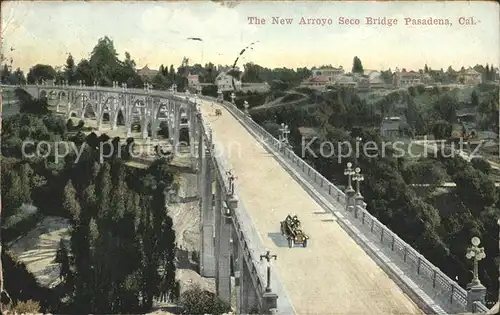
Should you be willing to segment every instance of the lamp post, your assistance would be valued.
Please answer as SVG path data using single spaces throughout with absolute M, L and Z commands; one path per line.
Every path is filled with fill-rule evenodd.
M 363 180 L 364 182 L 364 177 L 361 173 L 361 171 L 359 167 L 358 166 L 355 170 L 355 174 L 353 176 L 352 180 L 356 182 L 356 193 L 355 197 L 354 214 L 357 219 L 358 213 L 358 206 L 363 207 L 363 199 L 364 199 L 360 192 L 360 184 Z
M 232 174 L 231 170 L 227 171 L 226 172 L 227 177 L 228 175 L 228 180 L 230 188 L 230 194 L 233 195 L 234 195 L 234 182 L 237 178 Z
M 475 309 L 475 303 L 477 302 L 485 304 L 486 292 L 486 288 L 481 283 L 479 279 L 478 270 L 478 262 L 486 257 L 483 247 L 479 247 L 480 241 L 479 237 L 473 237 L 471 240 L 472 245 L 467 248 L 466 258 L 472 260 L 474 265 L 473 272 L 473 278 L 471 282 L 467 286 L 467 307 L 469 312 L 473 312 Z
M 285 146 L 288 145 L 288 134 L 290 133 L 289 126 L 283 123 L 281 123 L 281 128 L 278 130 L 281 132 L 280 139 L 280 148 L 283 143 Z
M 244 108 L 244 110 L 245 114 L 249 115 L 249 110 L 248 112 L 249 106 L 248 101 L 245 100 L 243 104 Z
M 352 163 L 348 162 L 345 170 L 344 173 L 348 178 L 348 183 L 347 187 L 345 191 L 346 197 L 346 210 L 348 211 L 352 210 L 352 196 L 353 198 L 355 192 L 352 186 L 352 177 L 355 173 L 355 172 L 352 168 Z
M 260 259 L 261 261 L 265 259 L 266 259 L 268 263 L 267 270 L 267 285 L 265 291 L 267 292 L 271 292 L 271 271 L 270 262 L 273 257 L 275 261 L 277 259 L 277 255 L 273 254 L 272 256 L 269 250 L 268 250 L 265 255 L 260 255 Z
M 360 191 L 360 182 L 364 181 L 364 176 L 360 173 L 361 171 L 359 167 L 358 166 L 355 170 L 355 172 L 353 175 L 352 180 L 356 182 L 356 195 L 362 197 Z
M 466 257 L 468 259 L 473 260 L 474 267 L 473 272 L 473 278 L 470 284 L 472 286 L 476 285 L 481 284 L 481 283 L 478 276 L 478 262 L 486 257 L 484 250 L 484 248 L 480 247 L 479 248 L 480 240 L 478 237 L 473 237 L 471 240 L 472 246 L 469 246 L 467 250 Z

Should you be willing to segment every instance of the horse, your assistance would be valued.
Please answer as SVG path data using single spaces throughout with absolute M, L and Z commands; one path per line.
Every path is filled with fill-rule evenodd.
M 215 116 L 217 117 L 222 116 L 222 112 L 221 109 L 216 109 L 215 112 Z

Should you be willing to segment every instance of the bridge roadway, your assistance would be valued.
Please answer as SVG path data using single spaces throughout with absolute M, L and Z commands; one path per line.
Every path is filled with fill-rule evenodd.
M 213 132 L 214 143 L 221 148 L 230 167 L 234 172 L 239 195 L 253 222 L 257 229 L 264 245 L 279 258 L 272 264 L 278 267 L 278 275 L 290 299 L 297 314 L 423 314 L 418 307 L 335 221 L 333 215 L 324 211 L 321 207 L 235 118 L 219 104 L 201 100 L 200 108 L 205 121 L 209 122 Z M 310 241 L 305 249 L 298 244 L 293 249 L 288 248 L 286 240 L 280 233 L 280 222 L 290 213 L 296 213 L 301 221 L 305 233 L 309 235 Z M 222 110 L 222 116 L 216 118 L 213 111 L 218 108 Z

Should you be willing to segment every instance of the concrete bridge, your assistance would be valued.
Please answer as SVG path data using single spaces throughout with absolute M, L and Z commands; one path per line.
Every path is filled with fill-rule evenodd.
M 222 300 L 230 301 L 232 289 L 236 291 L 238 313 L 321 314 L 454 314 L 466 312 L 487 312 L 484 305 L 485 287 L 475 284 L 467 292 L 382 224 L 368 212 L 359 192 L 356 199 L 352 189 L 347 194 L 336 187 L 232 104 L 203 96 L 183 95 L 173 92 L 129 89 L 116 86 L 112 87 L 56 86 L 22 86 L 33 96 L 63 100 L 68 105 L 56 107 L 68 116 L 86 117 L 88 111 L 97 119 L 97 127 L 103 127 L 103 115 L 108 114 L 110 128 L 115 128 L 119 111 L 123 115 L 128 135 L 134 120 L 141 122 L 142 132 L 150 122 L 152 138 L 157 135 L 157 127 L 162 119 L 168 123 L 174 143 L 179 144 L 178 136 L 180 128 L 188 128 L 194 168 L 198 171 L 201 216 L 200 275 L 207 277 L 215 277 L 217 293 Z M 287 241 L 280 233 L 279 224 L 290 213 L 297 213 L 310 240 L 307 247 L 288 248 Z M 277 255 L 277 260 L 267 262 L 268 252 Z M 235 277 L 236 288 L 231 286 L 231 276 Z M 234 276 L 230 271 L 231 260 L 234 265 Z M 219 117 L 214 114 L 217 109 L 223 113 Z

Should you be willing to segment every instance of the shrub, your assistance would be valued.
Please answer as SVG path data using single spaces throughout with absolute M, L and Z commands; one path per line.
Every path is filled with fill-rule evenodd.
M 227 313 L 232 310 L 229 304 L 221 300 L 214 294 L 208 291 L 204 291 L 198 287 L 194 287 L 194 288 L 186 291 L 181 295 L 180 302 L 180 306 L 183 310 L 183 314 L 211 314 L 215 315 Z
M 9 313 L 18 314 L 35 314 L 40 313 L 40 307 L 39 302 L 33 301 L 34 300 L 30 300 L 26 301 L 20 301 L 7 308 L 9 311 Z

